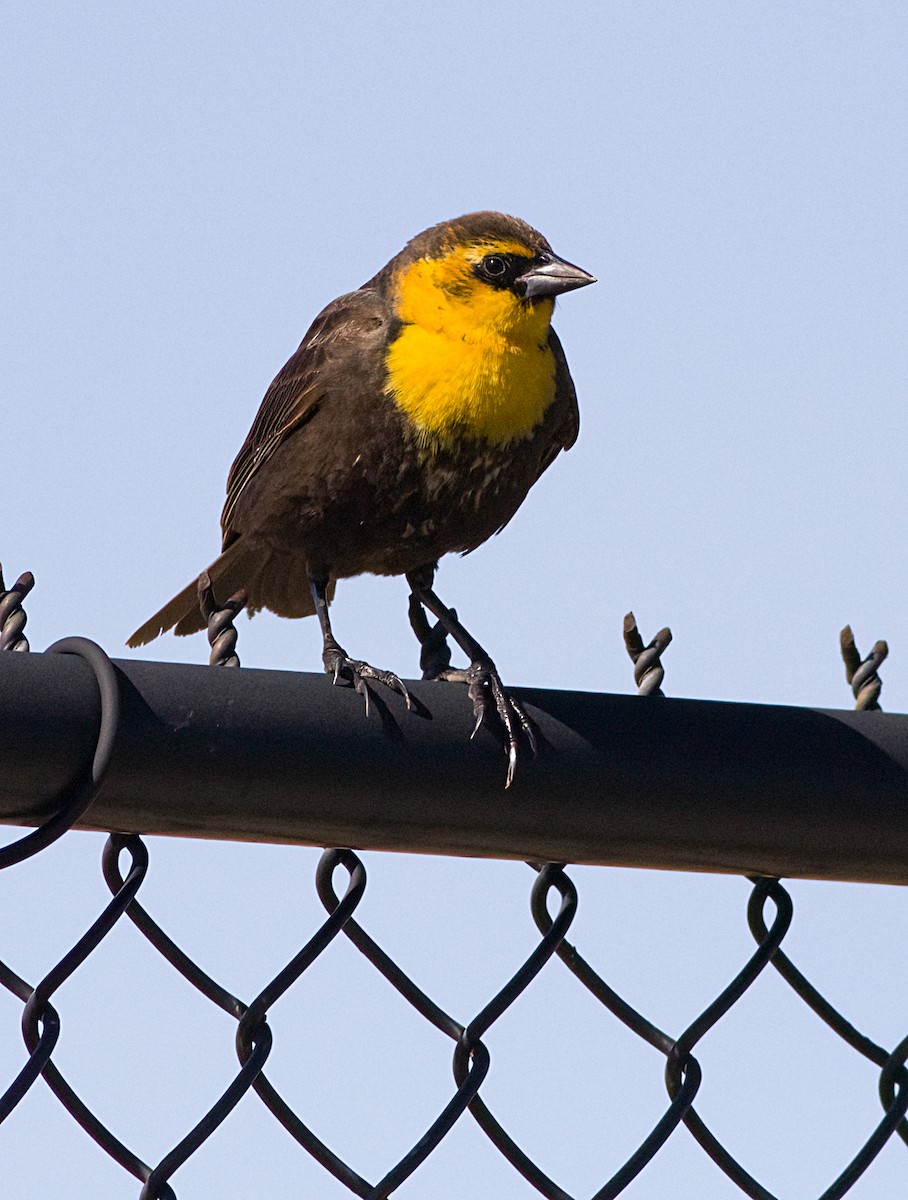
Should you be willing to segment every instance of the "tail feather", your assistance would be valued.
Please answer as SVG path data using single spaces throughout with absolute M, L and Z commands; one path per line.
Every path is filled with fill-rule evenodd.
M 266 608 L 282 616 L 297 618 L 311 615 L 315 612 L 310 593 L 305 561 L 302 556 L 274 554 L 266 558 L 249 550 L 240 538 L 229 546 L 207 569 L 218 600 L 223 602 L 241 589 L 246 590 L 250 612 Z M 178 637 L 202 630 L 206 625 L 199 608 L 197 581 L 192 581 L 128 638 L 127 646 L 137 647 L 148 643 L 173 627 Z M 326 592 L 329 602 L 333 599 L 335 583 L 332 579 Z
M 301 555 L 274 554 L 259 565 L 257 577 L 253 583 L 242 585 L 248 588 L 251 606 L 256 609 L 264 607 L 282 617 L 300 618 L 314 614 L 315 610 L 310 591 L 305 559 Z M 334 593 L 334 581 L 330 582 L 327 594 L 330 603 Z
M 205 623 L 199 609 L 197 580 L 189 584 L 132 634 L 126 644 L 132 648 L 146 644 L 173 627 L 178 635 L 185 635 L 204 629 Z M 243 587 L 250 591 L 250 602 L 254 603 L 255 584 L 261 572 L 261 566 L 243 545 L 241 538 L 226 549 L 207 569 L 218 598 L 224 601 Z

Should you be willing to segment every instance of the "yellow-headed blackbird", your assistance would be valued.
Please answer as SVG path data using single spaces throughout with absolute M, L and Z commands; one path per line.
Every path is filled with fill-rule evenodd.
M 325 670 L 338 682 L 352 683 L 368 699 L 367 680 L 379 681 L 410 699 L 398 676 L 349 657 L 333 637 L 327 609 L 336 580 L 360 574 L 407 575 L 417 612 L 424 605 L 471 660 L 468 671 L 451 671 L 441 659 L 424 652 L 425 675 L 468 682 L 478 728 L 487 713 L 497 712 L 506 730 L 511 783 L 521 731 L 534 746 L 532 727 L 518 702 L 506 694 L 491 659 L 432 590 L 437 561 L 443 553 L 472 551 L 508 522 L 542 472 L 577 439 L 578 423 L 576 395 L 561 345 L 550 323 L 556 295 L 594 282 L 592 275 L 554 255 L 546 239 L 522 220 L 494 212 L 479 212 L 437 225 L 420 234 L 359 290 L 340 297 L 324 309 L 270 387 L 229 475 L 222 519 L 223 551 L 207 571 L 222 598 L 243 588 L 251 611 L 266 608 L 289 618 L 317 613 L 323 634 Z M 184 635 L 204 627 L 192 583 L 133 634 L 128 645 L 139 646 L 171 628 Z

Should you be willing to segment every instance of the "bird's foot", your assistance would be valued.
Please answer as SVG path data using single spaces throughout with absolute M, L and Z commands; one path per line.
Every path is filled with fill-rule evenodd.
M 508 767 L 505 788 L 510 787 L 515 776 L 521 737 L 524 739 L 533 757 L 537 755 L 538 745 L 534 725 L 521 704 L 505 690 L 499 675 L 493 663 L 488 659 L 473 662 L 469 668 L 462 670 L 449 668 L 440 672 L 437 678 L 449 681 L 466 683 L 473 706 L 475 723 L 471 736 L 471 740 L 492 714 L 496 714 L 505 735 L 505 747 L 508 758 Z
M 325 647 L 323 658 L 326 673 L 332 676 L 334 685 L 351 685 L 357 693 L 363 697 L 366 715 L 368 716 L 370 707 L 370 693 L 368 681 L 380 683 L 403 697 L 409 711 L 412 707 L 412 699 L 406 687 L 398 676 L 392 672 L 378 669 L 363 661 L 350 658 L 342 648 L 335 643 Z

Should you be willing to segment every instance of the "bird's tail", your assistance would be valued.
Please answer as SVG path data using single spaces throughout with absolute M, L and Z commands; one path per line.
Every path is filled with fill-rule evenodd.
M 197 580 L 189 584 L 132 634 L 127 643 L 132 648 L 148 643 L 172 627 L 178 635 L 191 634 L 204 628 L 205 624 L 199 608 Z M 261 571 L 261 563 L 243 544 L 242 539 L 238 539 L 221 554 L 207 569 L 218 598 L 223 602 L 242 588 L 252 591 Z

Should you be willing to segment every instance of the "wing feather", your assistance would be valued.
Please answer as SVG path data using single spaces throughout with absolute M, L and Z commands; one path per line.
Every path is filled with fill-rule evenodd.
M 295 352 L 269 386 L 252 426 L 231 468 L 227 483 L 227 494 L 221 520 L 225 548 L 235 536 L 231 524 L 238 500 L 254 474 L 290 434 L 313 416 L 323 395 L 324 364 L 341 350 L 360 340 L 365 332 L 373 330 L 376 324 L 376 309 L 382 302 L 376 291 L 361 289 L 357 292 L 342 296 L 326 307 L 315 320 Z
M 561 343 L 554 329 L 549 330 L 549 344 L 555 358 L 556 370 L 556 403 L 564 407 L 564 426 L 560 446 L 553 452 L 552 459 L 562 449 L 566 451 L 572 448 L 579 434 L 579 410 L 576 392 Z M 550 465 L 550 458 L 542 469 Z

